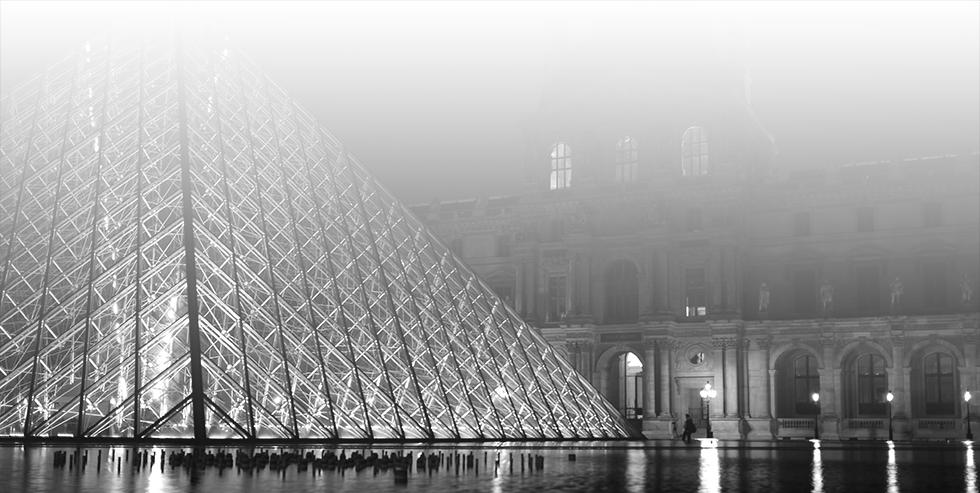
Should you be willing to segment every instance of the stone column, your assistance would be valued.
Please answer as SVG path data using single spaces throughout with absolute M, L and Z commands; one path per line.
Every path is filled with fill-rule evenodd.
M 767 338 L 762 338 L 755 341 L 758 350 L 751 356 L 749 361 L 750 375 L 750 380 L 756 383 L 750 387 L 755 390 L 750 393 L 750 399 L 754 400 L 754 404 L 751 408 L 753 411 L 752 416 L 760 418 L 772 418 L 770 398 L 771 393 L 769 372 L 770 364 L 770 352 L 771 340 Z
M 768 369 L 768 377 L 769 385 L 768 383 L 769 409 L 769 413 L 771 417 L 775 418 L 777 413 L 776 414 L 776 409 L 775 394 L 773 390 L 775 386 L 776 370 L 774 369 Z
M 747 338 L 739 339 L 738 361 L 739 377 L 739 410 L 742 417 L 751 417 L 751 401 L 750 394 L 754 384 L 750 381 L 749 364 L 749 349 L 751 341 Z
M 725 341 L 722 339 L 712 339 L 713 353 L 713 357 L 712 362 L 714 377 L 712 385 L 717 392 L 717 396 L 710 404 L 710 417 L 712 418 L 725 416 L 725 411 L 728 405 L 725 378 L 726 367 L 725 354 Z
M 908 390 L 909 376 L 904 365 L 905 341 L 904 333 L 900 332 L 892 333 L 892 367 L 889 372 L 889 385 L 894 395 L 893 406 L 894 418 L 905 419 L 911 415 L 910 410 L 911 409 L 910 402 L 911 396 Z
M 644 348 L 643 372 L 644 376 L 643 394 L 644 418 L 656 416 L 656 407 L 658 391 L 656 375 L 657 373 L 657 347 L 654 341 L 646 341 Z
M 658 341 L 660 356 L 661 373 L 660 390 L 660 416 L 664 418 L 670 418 L 674 416 L 674 412 L 672 398 L 673 373 L 674 365 L 674 356 L 677 342 L 669 339 L 663 338 Z
M 670 258 L 669 252 L 664 252 L 660 257 L 662 261 L 660 265 L 662 265 L 662 278 L 661 289 L 663 304 L 663 313 L 669 313 L 673 311 L 671 295 L 671 280 L 672 276 Z
M 724 340 L 725 367 L 724 371 L 725 375 L 725 417 L 737 417 L 739 413 L 738 402 L 738 395 L 739 391 L 738 382 L 738 362 L 737 353 L 738 349 L 737 340 L 733 338 Z
M 768 440 L 773 439 L 770 405 L 770 383 L 769 356 L 770 340 L 766 338 L 754 340 L 755 349 L 751 349 L 753 341 L 745 340 L 745 350 L 747 355 L 745 380 L 749 388 L 746 403 L 746 407 L 743 412 L 747 426 L 746 438 Z
M 823 416 L 839 417 L 842 413 L 841 387 L 840 368 L 836 368 L 837 345 L 837 341 L 832 334 L 822 337 L 821 342 L 823 353 L 823 369 L 820 373 L 821 412 Z M 823 377 L 826 371 L 827 378 Z
M 655 251 L 651 253 L 651 262 L 649 271 L 650 281 L 650 301 L 652 308 L 652 313 L 656 314 L 664 311 L 662 281 L 663 273 L 660 258 L 662 255 Z

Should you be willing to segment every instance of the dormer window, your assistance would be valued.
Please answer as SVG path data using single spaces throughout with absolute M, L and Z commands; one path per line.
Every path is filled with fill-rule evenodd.
M 552 147 L 551 156 L 550 189 L 553 190 L 564 189 L 570 187 L 572 172 L 570 147 L 563 142 L 558 142 Z
M 616 183 L 632 183 L 636 181 L 637 177 L 637 145 L 635 140 L 627 136 L 617 142 L 616 150 L 615 173 L 614 177 Z
M 696 126 L 691 126 L 683 133 L 681 147 L 681 158 L 682 172 L 683 176 L 700 176 L 707 175 L 709 170 L 709 161 L 708 144 L 705 131 L 702 127 Z

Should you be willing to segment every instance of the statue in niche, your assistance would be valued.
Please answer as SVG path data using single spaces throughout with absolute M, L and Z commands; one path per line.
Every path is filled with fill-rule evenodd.
M 969 305 L 972 303 L 973 295 L 973 291 L 969 276 L 963 272 L 960 285 L 961 287 L 961 302 L 965 305 Z
M 834 289 L 829 281 L 825 281 L 821 286 L 819 291 L 821 304 L 824 316 L 829 316 L 833 309 L 833 303 Z
M 891 293 L 890 302 L 891 307 L 893 311 L 897 310 L 901 305 L 901 298 L 904 292 L 904 287 L 902 282 L 898 276 L 890 284 Z
M 759 291 L 759 297 L 758 312 L 767 314 L 770 300 L 770 291 L 768 286 L 766 282 L 762 282 Z

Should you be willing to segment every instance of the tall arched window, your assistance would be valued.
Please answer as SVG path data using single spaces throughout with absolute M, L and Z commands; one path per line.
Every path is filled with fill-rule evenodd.
M 859 415 L 874 415 L 878 416 L 886 414 L 887 407 L 885 397 L 887 391 L 887 376 L 885 370 L 885 360 L 880 356 L 868 353 L 860 355 L 855 361 L 855 366 L 857 382 L 857 411 Z
M 563 142 L 558 142 L 553 147 L 551 153 L 550 189 L 554 190 L 567 188 L 571 185 L 572 169 L 571 156 L 570 147 Z
M 682 137 L 681 149 L 682 165 L 682 172 L 683 176 L 696 176 L 707 175 L 709 170 L 709 162 L 708 143 L 705 131 L 701 126 L 692 126 L 685 130 Z
M 775 410 L 778 417 L 800 417 L 811 416 L 817 413 L 818 409 L 811 399 L 811 395 L 815 392 L 819 392 L 820 385 L 817 358 L 811 353 L 802 349 L 797 349 L 780 355 L 775 365 L 776 372 L 775 387 Z
M 808 354 L 797 357 L 794 361 L 794 401 L 796 413 L 803 415 L 818 414 L 818 409 L 817 404 L 812 401 L 811 396 L 814 392 L 819 392 L 819 376 L 817 366 L 816 358 L 811 355 Z
M 637 177 L 637 145 L 635 140 L 628 136 L 617 141 L 616 152 L 615 183 L 632 183 L 636 181 Z
M 606 322 L 611 323 L 629 323 L 638 321 L 638 286 L 637 271 L 633 263 L 627 260 L 618 260 L 610 265 L 606 274 Z
M 954 415 L 956 398 L 954 386 L 953 358 L 948 354 L 936 352 L 928 355 L 924 358 L 923 367 L 925 398 L 925 411 L 927 415 Z

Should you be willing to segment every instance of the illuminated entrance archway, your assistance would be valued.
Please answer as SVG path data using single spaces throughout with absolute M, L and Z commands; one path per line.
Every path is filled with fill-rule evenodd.
M 646 376 L 641 358 L 637 353 L 624 346 L 611 348 L 602 354 L 597 362 L 597 368 L 599 372 L 598 386 L 605 397 L 626 419 L 639 421 L 643 418 L 645 410 L 645 398 L 644 391 Z

